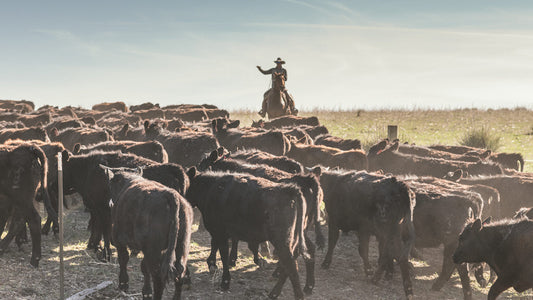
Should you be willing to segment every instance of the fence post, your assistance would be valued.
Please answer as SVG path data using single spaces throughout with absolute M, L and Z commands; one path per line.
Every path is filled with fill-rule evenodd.
M 391 142 L 397 139 L 398 137 L 398 126 L 396 125 L 388 125 L 388 138 Z
M 63 238 L 63 204 L 63 180 L 62 157 L 62 153 L 59 151 L 57 156 L 58 162 L 58 209 L 59 243 L 59 251 L 60 265 L 59 269 L 60 277 L 60 299 L 63 300 L 65 299 L 64 276 Z

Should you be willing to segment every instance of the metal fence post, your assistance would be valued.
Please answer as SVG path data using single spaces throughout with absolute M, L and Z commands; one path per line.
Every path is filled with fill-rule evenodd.
M 59 269 L 60 277 L 60 298 L 61 300 L 65 299 L 64 276 L 64 268 L 63 245 L 63 233 L 64 235 L 63 228 L 63 177 L 62 158 L 62 154 L 60 151 L 57 156 L 58 162 L 58 208 L 59 242 L 59 251 L 60 265 Z

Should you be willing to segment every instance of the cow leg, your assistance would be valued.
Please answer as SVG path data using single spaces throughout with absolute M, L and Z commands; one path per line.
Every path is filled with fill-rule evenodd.
M 30 233 L 32 241 L 32 254 L 31 258 L 30 263 L 33 267 L 37 268 L 39 264 L 39 260 L 41 259 L 41 231 L 40 233 L 41 225 L 41 218 L 39 214 L 35 208 L 32 202 L 30 202 L 30 207 L 28 207 L 26 211 L 28 211 L 27 220 L 29 225 Z M 25 226 L 25 222 L 23 222 L 22 225 Z
M 389 263 L 392 264 L 392 258 L 388 252 L 388 248 L 386 245 L 386 241 L 382 238 L 378 238 L 378 266 L 371 281 L 375 284 L 377 284 L 381 278 L 384 271 L 386 269 L 389 267 Z M 364 261 L 363 255 L 361 253 L 361 247 L 359 247 L 359 252 Z M 361 246 L 362 242 L 361 238 L 359 238 L 359 245 Z M 366 272 L 366 263 L 365 265 L 365 274 Z M 366 254 L 368 255 L 368 251 Z
M 111 229 L 111 221 L 110 210 L 107 210 L 102 212 L 104 217 L 102 219 L 102 231 L 104 243 L 103 253 L 102 254 L 102 258 L 105 262 L 109 262 L 111 257 L 111 247 L 110 243 Z
M 255 243 L 249 242 L 248 245 L 249 250 L 253 253 L 254 257 L 254 263 L 261 268 L 265 267 L 267 263 L 265 259 L 263 259 L 261 255 L 259 253 L 259 243 Z
M 210 254 L 206 262 L 207 262 L 209 270 L 210 273 L 214 273 L 217 268 L 216 263 L 216 254 L 218 249 L 217 244 L 213 238 L 211 240 L 211 247 Z
M 487 281 L 484 277 L 484 268 L 483 263 L 475 263 L 470 265 L 472 267 L 470 268 L 474 270 L 474 275 L 476 279 L 476 280 L 481 287 L 484 288 L 487 286 Z
M 90 249 L 95 251 L 96 252 L 98 250 L 101 238 L 100 226 L 96 220 L 95 213 L 93 210 L 89 210 L 90 214 L 90 218 L 88 224 L 88 230 L 90 230 L 90 236 L 88 242 L 87 249 L 89 250 Z
M 129 287 L 129 277 L 127 273 L 127 265 L 129 258 L 129 254 L 126 246 L 120 246 L 116 245 L 117 252 L 119 265 L 120 269 L 119 276 L 119 289 L 125 292 L 127 292 L 127 291 Z M 142 264 L 141 262 L 141 266 L 142 268 Z
M 315 239 L 317 248 L 319 249 L 323 249 L 325 245 L 325 238 L 322 232 L 320 223 L 318 221 L 314 223 Z
M 470 280 L 466 263 L 461 264 L 457 265 L 457 269 L 459 274 L 462 286 L 464 297 L 465 300 L 471 300 L 472 298 L 472 291 L 470 283 Z M 483 270 L 482 267 L 481 270 Z
M 292 284 L 295 298 L 296 299 L 304 299 L 304 295 L 300 283 L 297 268 L 296 258 L 293 258 L 289 250 L 286 245 L 280 245 L 280 247 L 276 247 L 281 265 L 281 270 L 280 275 L 278 281 L 272 290 L 269 294 L 269 297 L 273 299 L 277 298 L 281 293 L 282 288 L 288 276 Z
M 306 268 L 306 283 L 303 292 L 308 295 L 312 294 L 313 289 L 315 284 L 315 275 L 314 277 L 315 269 L 315 253 L 316 247 L 315 245 L 307 235 L 307 233 L 305 233 L 305 237 L 307 245 L 309 255 L 309 259 L 304 257 Z
M 369 250 L 369 246 L 370 234 L 364 230 L 360 230 L 358 233 L 358 238 L 359 242 L 358 247 L 358 251 L 363 261 L 365 274 L 369 276 L 372 275 L 373 271 L 371 266 L 369 262 L 369 256 L 368 252 Z
M 333 251 L 335 247 L 339 237 L 339 230 L 337 226 L 335 224 L 333 220 L 329 220 L 328 229 L 328 249 L 325 257 L 323 262 L 321 266 L 325 269 L 329 268 L 330 264 L 331 264 L 332 260 Z
M 443 262 L 442 269 L 441 273 L 437 279 L 433 284 L 431 289 L 435 291 L 439 291 L 447 281 L 448 281 L 456 266 L 453 262 L 452 256 L 456 245 L 452 243 L 452 245 L 444 245 Z
M 162 297 L 165 285 L 163 281 L 161 271 L 160 264 L 160 256 L 162 255 L 156 255 L 157 259 L 150 259 L 149 262 L 149 267 L 151 271 L 153 286 L 154 288 L 153 299 L 162 299 Z M 150 300 L 153 298 L 146 298 L 142 300 Z
M 28 242 L 27 231 L 26 223 L 24 223 L 24 224 L 17 233 L 15 239 L 16 244 L 18 247 L 20 252 L 21 250 L 22 252 L 22 244 Z
M 14 211 L 11 218 L 11 222 L 9 226 L 8 231 L 6 235 L 0 242 L 0 251 L 4 252 L 8 249 L 7 248 L 13 239 L 20 230 L 21 230 L 22 226 L 25 226 L 25 222 L 18 212 Z
M 504 291 L 506 290 L 512 286 L 510 283 L 506 282 L 500 277 L 499 276 L 491 287 L 488 294 L 488 300 L 495 300 L 497 297 L 499 295 Z
M 151 299 L 153 294 L 152 286 L 151 281 L 151 275 L 147 260 L 145 257 L 141 262 L 141 270 L 143 274 L 143 282 L 142 295 L 143 299 Z
M 232 244 L 229 259 L 229 266 L 231 267 L 235 267 L 238 254 L 238 239 L 232 238 Z
M 223 238 L 217 241 L 218 248 L 223 266 L 223 272 L 222 276 L 221 289 L 225 291 L 229 289 L 230 285 L 231 278 L 229 270 L 229 261 L 228 253 L 229 251 L 228 238 L 226 237 Z

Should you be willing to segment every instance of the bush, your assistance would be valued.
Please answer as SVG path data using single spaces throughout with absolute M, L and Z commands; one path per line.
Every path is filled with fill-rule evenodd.
M 481 148 L 490 150 L 495 153 L 500 147 L 501 145 L 501 137 L 497 135 L 493 134 L 489 128 L 485 126 L 469 130 L 461 139 L 459 143 L 464 146 L 468 146 L 477 148 Z

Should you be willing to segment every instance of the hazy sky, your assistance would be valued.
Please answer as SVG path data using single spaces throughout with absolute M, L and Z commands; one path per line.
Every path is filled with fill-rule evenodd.
M 270 77 L 260 74 L 255 67 L 271 68 L 278 56 L 287 61 L 288 79 L 287 86 L 300 108 L 415 108 L 496 107 L 533 106 L 533 2 L 508 0 L 430 1 L 327 1 L 318 0 L 168 1 L 0 1 L 0 99 L 31 99 L 39 106 L 44 104 L 89 106 L 99 102 L 120 100 L 130 104 L 152 101 L 162 104 L 189 103 L 212 103 L 224 108 L 248 108 L 259 109 L 263 92 L 269 87 Z

